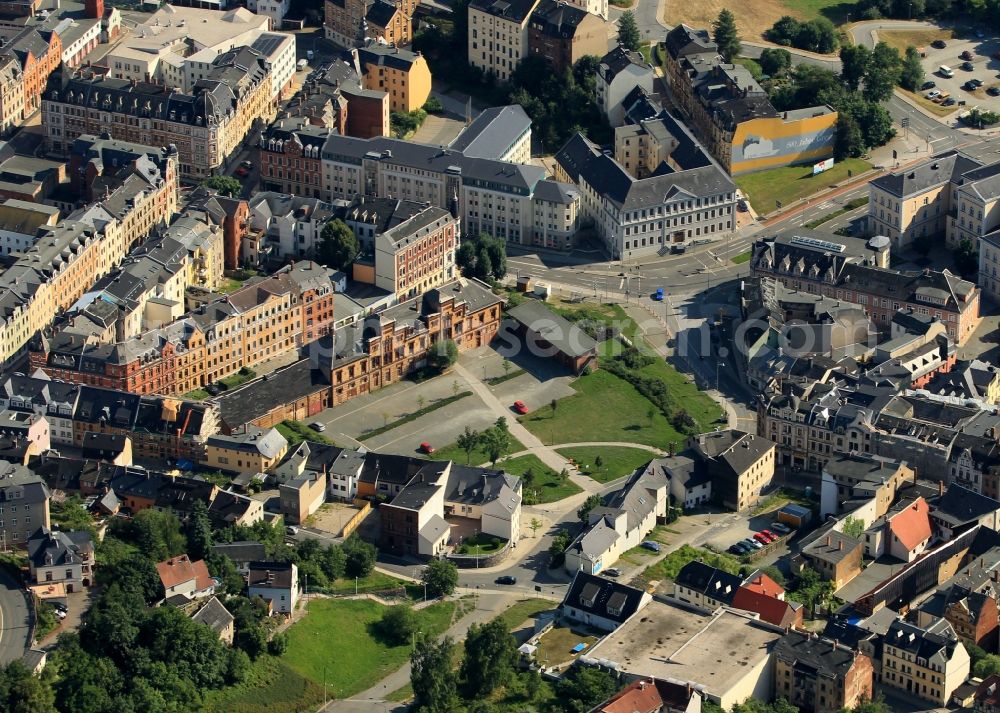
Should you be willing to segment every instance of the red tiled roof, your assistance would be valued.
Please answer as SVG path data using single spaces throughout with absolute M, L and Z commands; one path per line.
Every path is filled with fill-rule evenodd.
M 912 551 L 921 543 L 929 539 L 932 533 L 928 506 L 925 500 L 921 497 L 916 499 L 913 503 L 892 517 L 889 523 L 890 531 L 908 551 Z
M 777 598 L 781 597 L 785 592 L 784 588 L 767 575 L 761 572 L 756 572 L 752 578 L 743 583 L 743 587 L 767 596 Z
M 794 611 L 790 603 L 762 593 L 744 586 L 738 590 L 733 600 L 732 607 L 758 613 L 762 620 L 777 626 L 785 626 L 791 624 L 795 617 Z
M 1000 675 L 994 674 L 983 680 L 976 690 L 975 697 L 977 703 L 989 706 L 995 706 L 1000 705 Z
M 183 583 L 194 580 L 196 589 L 205 589 L 213 585 L 213 581 L 209 574 L 204 559 L 192 563 L 187 555 L 183 554 L 156 564 L 156 568 L 165 590 Z

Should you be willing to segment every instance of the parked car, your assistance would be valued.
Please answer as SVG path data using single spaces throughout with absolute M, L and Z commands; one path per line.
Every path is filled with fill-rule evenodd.
M 973 78 L 970 82 L 972 84 L 977 88 L 982 86 L 983 85 L 983 81 L 977 78 Z
M 970 61 L 974 59 L 973 53 L 969 50 L 964 50 L 960 55 L 960 59 Z
M 789 526 L 783 523 L 775 521 L 777 522 L 771 522 L 769 527 L 775 532 L 783 534 L 789 534 L 792 530 Z
M 245 160 L 240 163 L 240 166 L 247 169 L 247 170 L 251 170 L 252 169 L 254 165 L 251 161 L 247 160 Z
M 769 544 L 773 540 L 766 535 L 761 532 L 758 532 L 753 535 L 753 537 L 755 540 L 763 545 Z
M 953 106 L 956 104 L 956 100 L 953 98 L 948 98 L 941 102 L 942 106 L 946 107 Z
M 935 89 L 928 92 L 925 96 L 925 98 L 932 100 L 941 95 L 941 91 Z
M 66 604 L 59 602 L 53 604 L 53 606 L 56 610 L 64 612 L 68 612 L 68 607 Z
M 962 89 L 968 91 L 972 91 L 976 89 L 976 85 L 970 80 L 962 84 Z
M 67 612 L 59 609 L 55 609 L 54 612 L 55 616 L 60 620 L 64 620 L 67 616 Z
M 522 400 L 518 400 L 513 403 L 513 410 L 519 414 L 523 415 L 528 413 L 528 408 Z
M 616 578 L 621 575 L 621 571 L 617 568 L 609 568 L 604 570 L 604 574 L 609 577 Z
M 992 86 L 986 89 L 986 93 L 990 96 L 1000 96 L 1000 87 Z
M 972 71 L 974 70 L 974 66 L 972 62 L 968 61 L 961 63 L 961 69 L 965 70 L 966 71 Z
M 516 577 L 508 575 L 504 575 L 499 577 L 495 580 L 497 584 L 504 585 L 513 585 L 517 583 Z
M 308 424 L 310 428 L 317 432 L 322 432 L 326 430 L 327 426 L 321 422 L 315 421 Z
M 651 298 L 655 301 L 664 301 L 664 288 L 660 287 L 658 287 Z
M 946 48 L 947 45 L 945 41 L 939 39 L 935 40 L 931 43 L 931 47 L 937 49 L 941 49 Z
M 778 535 L 770 530 L 765 529 L 760 532 L 772 539 L 772 541 L 779 539 L 779 535 Z
M 299 534 L 299 527 L 290 525 L 285 528 L 285 530 L 287 535 L 291 535 L 293 536 Z
M 937 84 L 933 81 L 929 80 L 925 82 L 924 83 L 921 88 L 923 90 L 928 90 L 934 88 Z
M 746 538 L 740 542 L 752 550 L 762 549 L 763 545 L 759 542 L 752 538 Z
M 732 545 L 727 550 L 732 554 L 739 556 L 746 554 L 750 551 L 748 547 L 741 542 L 737 542 Z
M 641 545 L 644 548 L 650 550 L 654 552 L 660 552 L 661 548 L 660 544 L 657 542 L 648 540 L 642 542 Z
M 437 449 L 427 442 L 422 442 L 419 446 L 418 450 L 425 454 L 433 454 Z

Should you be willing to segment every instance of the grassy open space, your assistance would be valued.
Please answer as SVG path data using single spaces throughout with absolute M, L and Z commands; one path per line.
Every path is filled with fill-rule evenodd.
M 380 620 L 386 608 L 382 605 L 368 600 L 320 600 L 310 602 L 308 615 L 288 629 L 289 645 L 283 659 L 291 668 L 311 681 L 322 684 L 325 672 L 328 689 L 333 696 L 343 698 L 365 690 L 404 664 L 410 655 L 411 644 L 391 645 L 372 636 L 369 626 Z M 455 606 L 454 602 L 441 602 L 416 612 L 421 630 L 426 636 L 437 637 L 450 626 Z
M 464 538 L 457 549 L 457 554 L 480 555 L 494 553 L 503 548 L 508 543 L 506 539 L 479 532 L 472 537 Z
M 855 177 L 871 168 L 871 164 L 861 159 L 847 159 L 835 164 L 833 168 L 818 175 L 812 175 L 812 165 L 783 167 L 740 176 L 735 179 L 737 184 L 748 198 L 756 211 L 761 214 L 768 214 L 776 209 L 776 201 L 780 201 L 785 208 L 795 201 L 812 195 L 847 178 L 849 170 Z
M 265 655 L 252 664 L 248 679 L 240 685 L 227 687 L 220 690 L 206 692 L 204 710 L 211 713 L 295 713 L 317 707 L 323 700 L 322 678 L 318 685 L 296 671 L 281 659 Z
M 477 447 L 471 454 L 471 459 L 467 456 L 466 452 L 455 443 L 451 443 L 437 449 L 433 455 L 423 457 L 434 460 L 451 460 L 461 465 L 470 464 L 474 466 L 489 462 L 489 456 L 481 447 Z M 510 439 L 511 443 L 510 453 L 516 453 L 525 450 L 525 446 L 517 439 L 511 435 Z
M 913 46 L 917 48 L 928 48 L 934 40 L 949 40 L 953 38 L 954 34 L 953 30 L 948 28 L 934 28 L 936 29 L 878 30 L 878 39 L 895 48 L 903 55 L 908 46 Z
M 949 107 L 944 107 L 939 103 L 935 103 L 924 96 L 925 92 L 911 92 L 901 89 L 898 90 L 915 103 L 938 117 L 945 117 L 955 112 L 960 108 L 957 103 Z
M 554 502 L 581 492 L 581 488 L 568 479 L 562 481 L 558 473 L 546 465 L 536 456 L 531 453 L 504 461 L 500 464 L 505 471 L 513 475 L 523 476 L 526 471 L 530 469 L 534 476 L 531 486 L 524 485 L 524 492 L 532 503 L 539 504 Z
M 190 400 L 199 401 L 207 399 L 211 396 L 208 392 L 203 389 L 199 388 L 188 392 L 182 395 L 182 398 Z
M 603 441 L 636 442 L 660 447 L 670 442 L 683 442 L 686 438 L 677 432 L 662 414 L 654 408 L 650 418 L 651 403 L 629 383 L 603 370 L 576 379 L 572 385 L 577 394 L 558 400 L 555 413 L 549 404 L 518 420 L 545 443 Z
M 284 436 L 291 446 L 297 445 L 303 441 L 309 441 L 333 445 L 332 441 L 317 431 L 303 423 L 298 421 L 285 420 L 274 427 Z
M 587 654 L 589 650 L 599 638 L 588 633 L 582 628 L 578 629 L 556 625 L 539 639 L 538 648 L 535 654 L 536 660 L 546 666 L 555 666 Z M 579 653 L 574 653 L 570 650 L 579 643 L 586 643 L 588 647 Z
M 682 546 L 645 570 L 640 577 L 646 581 L 674 580 L 681 568 L 693 560 L 700 559 L 707 564 L 733 574 L 738 573 L 742 565 L 739 559 L 731 555 L 716 553 L 706 549 L 693 547 L 689 545 Z
M 710 431 L 712 426 L 723 418 L 723 412 L 720 406 L 696 386 L 687 375 L 677 370 L 657 354 L 654 362 L 638 370 L 639 374 L 657 378 L 666 384 L 668 391 L 668 401 L 673 409 L 683 408 L 698 423 L 698 432 Z M 671 440 L 679 446 L 683 443 L 684 437 L 680 436 L 676 439 L 672 438 L 652 444 L 663 449 Z M 628 439 L 634 442 L 642 442 L 635 439 Z
M 512 631 L 516 629 L 527 620 L 535 618 L 540 613 L 553 610 L 556 606 L 553 602 L 541 599 L 527 599 L 518 602 L 501 613 L 495 618 L 501 620 L 508 630 Z
M 654 458 L 656 454 L 640 449 L 621 447 L 574 447 L 557 449 L 558 453 L 573 461 L 581 472 L 599 482 L 606 483 L 628 475 Z M 595 459 L 599 456 L 603 464 L 597 467 Z
M 734 13 L 740 36 L 747 40 L 761 40 L 764 31 L 769 28 L 782 16 L 789 15 L 801 20 L 807 20 L 825 16 L 836 24 L 844 23 L 847 13 L 854 9 L 854 3 L 832 0 L 756 0 L 751 3 L 732 3 L 725 0 L 706 0 L 701 3 L 666 3 L 663 19 L 665 23 L 672 26 L 684 22 L 698 28 L 706 28 L 711 32 L 712 24 L 722 9 L 729 9 Z
M 735 264 L 742 264 L 747 262 L 751 259 L 752 255 L 751 251 L 747 251 L 739 254 L 731 258 L 731 262 Z
M 384 591 L 404 587 L 408 582 L 379 571 L 373 571 L 369 576 L 357 579 L 357 591 L 361 592 L 372 591 Z M 353 594 L 355 590 L 355 579 L 338 579 L 326 589 L 332 594 Z
M 772 493 L 751 510 L 752 514 L 755 515 L 776 510 L 789 503 L 793 503 L 811 507 L 810 501 L 801 494 L 795 491 L 784 488 L 780 488 Z

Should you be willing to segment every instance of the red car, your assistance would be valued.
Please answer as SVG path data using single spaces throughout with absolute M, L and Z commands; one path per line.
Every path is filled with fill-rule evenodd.
M 528 408 L 522 401 L 518 400 L 513 403 L 513 410 L 519 414 L 523 415 L 528 413 Z
M 772 540 L 761 532 L 753 534 L 753 538 L 762 544 L 769 544 Z
M 236 177 L 242 178 L 247 176 L 250 170 L 243 166 L 239 166 L 234 173 Z
M 973 60 L 974 56 L 971 51 L 965 49 L 960 55 L 961 60 Z
M 422 442 L 419 447 L 419 451 L 425 454 L 433 454 L 436 450 L 430 443 L 426 442 Z
M 761 531 L 762 533 L 771 538 L 772 541 L 778 540 L 780 536 L 770 530 L 766 529 Z

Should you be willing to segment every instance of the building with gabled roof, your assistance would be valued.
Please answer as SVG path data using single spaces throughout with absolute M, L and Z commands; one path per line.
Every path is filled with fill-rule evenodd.
M 864 546 L 861 540 L 834 530 L 830 530 L 803 547 L 801 551 L 804 558 L 820 573 L 823 578 L 832 581 L 835 592 L 849 582 L 861 572 L 861 564 Z
M 207 602 L 191 615 L 191 619 L 196 622 L 207 626 L 213 630 L 225 644 L 232 646 L 234 634 L 234 617 L 216 597 L 212 596 Z
M 400 48 L 398 43 L 388 45 L 375 41 L 369 41 L 363 46 L 352 50 L 352 55 L 356 56 L 361 72 L 362 85 L 367 90 L 388 92 L 390 109 L 394 112 L 410 112 L 422 108 L 430 96 L 431 88 L 431 74 L 426 60 L 421 53 Z M 396 5 L 389 3 L 381 4 L 393 9 L 393 15 L 400 15 Z M 386 27 L 395 19 L 391 15 L 387 20 L 377 24 Z M 374 4 L 368 14 L 376 10 Z
M 69 593 L 76 592 L 90 586 L 93 580 L 93 572 L 95 548 L 90 533 L 83 531 L 51 531 L 46 527 L 40 527 L 27 542 L 29 572 L 35 584 L 42 584 L 56 582 L 63 584 Z
M 892 623 L 883 638 L 882 653 L 882 685 L 901 690 L 938 706 L 948 705 L 953 691 L 967 679 L 970 669 L 970 658 L 951 625 L 942 619 L 925 628 L 899 620 Z
M 702 609 L 713 611 L 724 605 L 731 605 L 743 581 L 742 578 L 706 564 L 698 560 L 693 560 L 682 567 L 673 581 L 673 598 Z
M 269 609 L 275 613 L 290 614 L 294 611 L 299 596 L 298 569 L 296 563 L 283 563 L 262 561 L 250 563 L 247 576 L 248 588 L 247 596 L 251 598 L 259 596 L 269 603 Z
M 192 562 L 185 553 L 156 564 L 156 569 L 167 598 L 178 595 L 191 599 L 198 599 L 209 595 L 214 591 L 215 583 L 209 574 L 204 560 L 199 560 Z
M 509 105 L 488 108 L 478 115 L 449 145 L 449 149 L 461 152 L 465 157 L 489 159 L 522 164 L 530 163 L 531 156 L 531 120 L 520 105 Z
M 468 63 L 503 83 L 509 81 L 520 61 L 529 55 L 528 38 L 528 23 L 532 12 L 540 0 L 472 0 L 469 5 Z
M 873 697 L 873 662 L 869 657 L 831 640 L 818 637 L 810 632 L 790 631 L 775 644 L 775 695 L 780 696 L 801 710 L 816 713 L 832 713 L 854 707 Z
M 605 631 L 612 631 L 629 619 L 651 601 L 651 595 L 639 589 L 622 584 L 611 579 L 597 576 L 581 571 L 576 573 L 559 608 L 560 615 L 569 620 Z
M 600 56 L 607 51 L 607 30 L 603 17 L 574 4 L 558 0 L 541 0 L 531 15 L 529 22 L 528 50 L 531 56 L 541 56 L 549 61 L 555 74 L 560 76 L 581 58 L 588 55 Z
M 735 429 L 724 429 L 691 437 L 688 442 L 688 448 L 696 453 L 699 458 L 705 461 L 708 475 L 712 482 L 712 496 L 726 507 L 739 511 L 745 510 L 755 505 L 763 496 L 763 491 L 769 487 L 774 476 L 776 447 L 774 443 L 762 437 Z
M 633 682 L 629 685 L 592 709 L 589 713 L 701 713 L 701 694 L 691 686 L 668 680 L 652 678 L 643 678 Z

